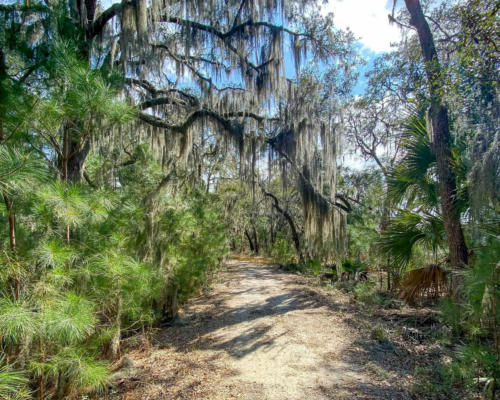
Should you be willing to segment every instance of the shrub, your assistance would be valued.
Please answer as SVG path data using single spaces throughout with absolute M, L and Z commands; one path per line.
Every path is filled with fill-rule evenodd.
M 290 263 L 293 259 L 295 254 L 291 242 L 280 232 L 279 232 L 273 245 L 271 251 L 271 255 L 277 262 L 281 264 L 285 264 Z
M 369 305 L 373 305 L 378 303 L 378 296 L 375 282 L 369 281 L 364 281 L 362 282 L 357 282 L 353 289 L 354 297 L 361 302 Z

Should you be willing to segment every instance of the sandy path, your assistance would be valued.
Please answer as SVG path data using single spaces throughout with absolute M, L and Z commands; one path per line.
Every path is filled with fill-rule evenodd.
M 134 365 L 127 378 L 120 381 L 114 398 L 129 399 L 267 399 L 272 400 L 321 399 L 405 399 L 410 398 L 402 388 L 407 373 L 391 366 L 402 361 L 398 349 L 381 345 L 369 337 L 370 321 L 360 321 L 352 304 L 345 298 L 328 299 L 319 292 L 304 285 L 297 276 L 277 271 L 271 267 L 248 262 L 232 261 L 211 292 L 192 301 L 183 311 L 179 322 L 159 333 L 157 346 L 147 351 L 134 351 L 130 355 Z

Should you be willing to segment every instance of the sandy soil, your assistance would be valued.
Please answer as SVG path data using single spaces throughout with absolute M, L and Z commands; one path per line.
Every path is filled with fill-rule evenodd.
M 115 384 L 113 399 L 246 399 L 250 400 L 343 399 L 412 399 L 407 392 L 413 369 L 407 349 L 392 342 L 374 337 L 375 319 L 363 315 L 359 306 L 340 293 L 326 293 L 320 289 L 305 285 L 304 278 L 249 261 L 231 261 L 210 292 L 193 300 L 182 310 L 180 318 L 175 324 L 160 331 L 150 349 L 134 350 L 127 355 L 130 366 L 119 371 L 114 378 Z

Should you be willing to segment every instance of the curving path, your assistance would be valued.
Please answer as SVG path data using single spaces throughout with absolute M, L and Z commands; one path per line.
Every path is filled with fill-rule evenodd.
M 390 343 L 382 343 L 370 337 L 374 322 L 363 316 L 359 309 L 344 296 L 336 292 L 335 297 L 306 286 L 302 278 L 279 271 L 272 267 L 255 263 L 234 260 L 229 262 L 227 270 L 221 273 L 211 291 L 190 302 L 174 325 L 159 332 L 152 348 L 132 351 L 128 356 L 132 362 L 124 378 L 118 379 L 114 398 L 127 399 L 253 399 L 257 400 L 334 399 L 411 399 L 404 387 L 410 375 L 402 358 L 404 352 Z

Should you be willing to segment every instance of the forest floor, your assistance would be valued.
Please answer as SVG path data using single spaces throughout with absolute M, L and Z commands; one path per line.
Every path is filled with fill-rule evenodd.
M 138 346 L 127 353 L 125 366 L 114 374 L 112 399 L 211 399 L 284 400 L 307 399 L 415 399 L 410 390 L 413 384 L 415 366 L 430 366 L 441 357 L 439 349 L 431 349 L 419 339 L 434 317 L 429 310 L 367 308 L 340 291 L 312 284 L 309 278 L 281 271 L 275 267 L 251 259 L 230 260 L 208 292 L 192 300 L 184 307 L 175 323 L 158 331 L 154 336 L 151 346 Z

